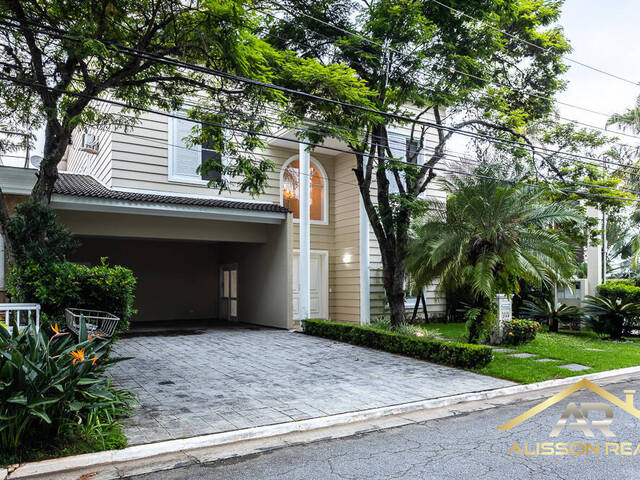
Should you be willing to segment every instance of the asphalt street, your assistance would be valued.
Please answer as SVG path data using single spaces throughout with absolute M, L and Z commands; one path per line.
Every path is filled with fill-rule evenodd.
M 591 391 L 581 390 L 507 431 L 496 429 L 541 402 L 519 402 L 482 411 L 345 438 L 273 450 L 261 454 L 206 464 L 199 464 L 168 471 L 128 478 L 138 480 L 216 479 L 233 480 L 274 479 L 285 480 L 321 479 L 326 480 L 389 479 L 586 479 L 603 480 L 640 478 L 640 420 Z M 608 427 L 615 437 L 605 437 L 606 427 L 600 428 L 592 420 L 606 421 L 607 410 L 598 410 L 599 405 L 589 412 L 583 428 L 569 428 L 585 410 L 584 401 L 610 404 L 613 417 Z M 623 400 L 627 398 L 626 390 L 636 390 L 635 406 L 640 406 L 640 379 L 635 379 L 606 386 L 606 390 Z M 550 437 L 553 428 L 572 401 L 576 407 L 556 437 Z M 592 431 L 593 437 L 585 436 Z

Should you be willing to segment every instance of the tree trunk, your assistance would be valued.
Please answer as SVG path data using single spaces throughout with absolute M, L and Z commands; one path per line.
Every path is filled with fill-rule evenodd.
M 9 214 L 2 189 L 0 187 L 0 233 L 4 239 L 5 250 L 6 254 L 6 258 L 8 266 L 12 266 L 14 262 L 14 249 L 9 236 L 8 232 Z M 3 260 L 0 256 L 0 261 L 4 261 Z
M 553 333 L 557 333 L 559 328 L 559 324 L 558 319 L 556 315 L 551 315 L 549 318 L 548 327 L 549 325 L 549 332 Z
M 406 322 L 405 307 L 405 294 L 404 289 L 405 267 L 404 256 L 398 258 L 397 251 L 398 245 L 381 245 L 380 248 L 383 259 L 383 284 L 389 305 L 390 317 L 390 322 L 392 326 L 398 326 Z M 383 243 L 390 244 L 388 240 Z
M 55 185 L 58 178 L 58 165 L 65 153 L 71 137 L 71 133 L 63 132 L 54 133 L 55 127 L 47 125 L 45 132 L 45 141 L 43 158 L 37 176 L 37 180 L 31 194 L 31 199 L 37 202 L 49 204 Z

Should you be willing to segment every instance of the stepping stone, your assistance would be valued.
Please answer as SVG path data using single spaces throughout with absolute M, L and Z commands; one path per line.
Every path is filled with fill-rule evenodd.
M 500 353 L 509 353 L 514 352 L 514 350 L 506 348 L 492 347 L 493 351 Z
M 556 361 L 555 359 L 545 358 L 538 358 L 540 359 L 535 359 L 536 362 L 547 362 Z
M 559 368 L 563 368 L 572 371 L 581 371 L 591 369 L 592 367 L 587 366 L 575 363 L 570 363 L 572 364 L 560 365 Z
M 586 348 L 583 350 L 590 351 L 604 351 L 603 349 L 595 348 Z
M 535 354 L 525 353 L 514 353 L 516 354 L 511 354 L 507 356 L 518 358 L 528 358 L 537 356 Z

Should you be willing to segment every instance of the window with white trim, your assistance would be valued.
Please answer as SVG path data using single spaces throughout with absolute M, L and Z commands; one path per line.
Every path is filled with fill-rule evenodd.
M 420 142 L 418 138 L 411 139 L 410 136 L 394 132 L 388 132 L 388 137 L 389 147 L 392 153 L 392 158 L 399 159 L 404 162 L 408 162 L 416 153 L 420 147 Z M 399 193 L 399 189 L 395 177 L 391 171 L 387 171 L 387 177 L 390 183 L 389 190 L 390 193 Z M 421 166 L 424 162 L 424 150 L 422 150 L 418 153 L 417 164 Z M 404 180 L 404 173 L 401 171 L 399 172 L 400 178 Z
M 326 174 L 320 164 L 310 160 L 310 221 L 316 223 L 327 223 L 327 195 Z M 300 219 L 300 184 L 299 161 L 297 156 L 283 165 L 281 176 L 281 193 L 282 205 L 292 211 L 294 219 Z
M 168 139 L 168 162 L 169 180 L 173 181 L 202 184 L 206 184 L 211 180 L 221 179 L 222 174 L 221 170 L 199 171 L 200 167 L 212 158 L 216 158 L 224 163 L 225 159 L 209 144 L 195 145 L 188 147 L 185 140 L 192 134 L 192 130 L 195 125 L 193 121 L 187 119 L 185 111 L 176 113 L 185 118 L 169 118 Z

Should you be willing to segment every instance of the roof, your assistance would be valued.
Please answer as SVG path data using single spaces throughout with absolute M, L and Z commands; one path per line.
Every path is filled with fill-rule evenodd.
M 286 208 L 273 203 L 252 202 L 237 200 L 230 200 L 215 198 L 178 196 L 114 190 L 105 186 L 89 175 L 66 173 L 61 172 L 54 188 L 55 194 L 123 201 L 154 203 L 234 209 L 266 212 L 285 213 L 289 212 Z

